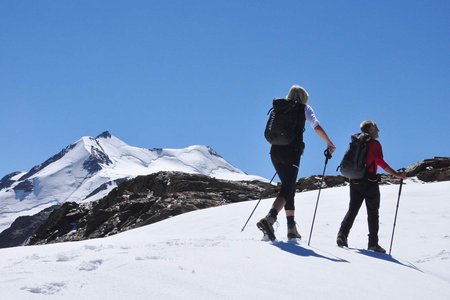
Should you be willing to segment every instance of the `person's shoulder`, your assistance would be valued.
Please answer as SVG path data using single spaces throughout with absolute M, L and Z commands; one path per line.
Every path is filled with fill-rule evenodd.
M 371 138 L 369 141 L 369 143 L 373 144 L 375 146 L 381 147 L 381 143 L 376 139 Z

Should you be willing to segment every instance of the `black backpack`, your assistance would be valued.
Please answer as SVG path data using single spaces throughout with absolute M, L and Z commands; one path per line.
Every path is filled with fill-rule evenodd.
M 338 170 L 340 169 L 341 174 L 346 177 L 350 179 L 361 179 L 365 177 L 367 170 L 371 166 L 366 166 L 367 158 L 368 143 L 370 140 L 370 135 L 363 133 L 358 133 L 351 136 L 351 141 L 349 147 L 345 153 L 343 158 L 340 164 L 337 169 Z
M 295 101 L 291 101 L 281 98 L 277 98 L 273 100 L 273 107 L 268 111 L 269 117 L 265 128 L 264 135 L 268 142 L 273 145 L 288 145 L 292 143 L 297 135 L 298 135 L 303 131 L 305 122 L 304 113 L 305 105 Z M 303 116 L 303 120 L 301 117 L 298 116 Z

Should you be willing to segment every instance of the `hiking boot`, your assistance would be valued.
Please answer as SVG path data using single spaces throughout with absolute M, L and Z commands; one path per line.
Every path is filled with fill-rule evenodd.
M 272 241 L 274 241 L 276 238 L 274 232 L 273 225 L 276 221 L 273 217 L 267 216 L 263 218 L 256 224 L 259 229 Z
M 347 247 L 348 249 L 348 246 L 347 237 L 343 235 L 338 235 L 337 238 L 336 242 L 338 246 L 342 248 L 343 247 Z
M 288 225 L 287 238 L 290 240 L 299 239 L 299 240 L 301 239 L 301 235 L 298 233 L 297 228 L 297 224 L 294 224 L 294 225 L 290 227 Z
M 377 244 L 375 245 L 370 246 L 369 245 L 368 250 L 381 253 L 386 253 L 386 250 L 379 245 Z

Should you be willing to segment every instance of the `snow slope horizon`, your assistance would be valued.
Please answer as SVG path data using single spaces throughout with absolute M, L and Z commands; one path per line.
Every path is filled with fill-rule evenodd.
M 218 179 L 233 180 L 255 180 L 268 181 L 267 179 L 257 176 L 248 175 L 232 165 L 223 158 L 214 150 L 207 146 L 195 145 L 180 149 L 165 149 L 161 148 L 147 149 L 131 146 L 108 132 L 104 132 L 95 138 L 84 136 L 43 163 L 34 167 L 28 172 L 16 172 L 3 177 L 0 186 L 0 232 L 9 227 L 14 220 L 19 216 L 36 214 L 40 211 L 53 205 L 70 201 L 79 202 L 87 202 L 101 199 L 122 181 L 141 175 L 146 175 L 162 171 L 178 171 L 188 173 L 207 175 Z
M 94 299 L 101 295 L 107 299 L 269 299 L 275 297 L 285 299 L 414 299 L 448 299 L 450 293 L 450 209 L 446 192 L 450 187 L 450 182 L 430 183 L 424 184 L 408 179 L 403 187 L 391 256 L 367 251 L 367 225 L 365 209 L 361 209 L 349 237 L 350 250 L 335 247 L 336 232 L 348 205 L 348 187 L 322 189 L 311 245 L 306 246 L 317 194 L 317 190 L 296 194 L 297 220 L 304 241 L 297 245 L 286 240 L 286 222 L 281 214 L 279 220 L 280 226 L 276 232 L 279 241 L 273 243 L 261 241 L 261 234 L 255 225 L 256 221 L 267 213 L 273 199 L 263 200 L 245 231 L 240 229 L 257 201 L 243 202 L 191 212 L 106 238 L 57 244 L 0 249 L 0 292 L 5 299 L 70 299 Z M 399 185 L 381 185 L 380 232 L 380 244 L 388 249 L 390 239 Z

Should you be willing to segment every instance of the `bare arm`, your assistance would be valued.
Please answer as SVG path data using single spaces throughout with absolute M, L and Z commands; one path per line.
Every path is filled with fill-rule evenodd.
M 324 130 L 320 125 L 317 125 L 314 129 L 315 131 L 326 143 L 329 151 L 332 153 L 334 152 L 336 148 L 333 143 L 328 136 Z

